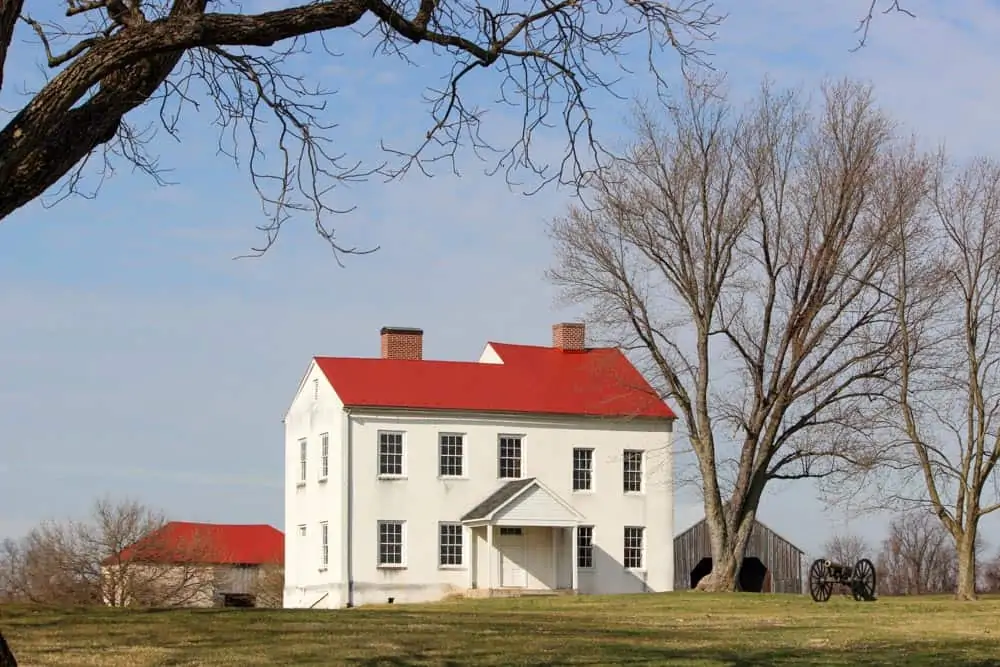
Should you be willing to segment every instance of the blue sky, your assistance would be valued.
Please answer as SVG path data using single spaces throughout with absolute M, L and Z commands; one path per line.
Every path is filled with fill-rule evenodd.
M 335 199 L 358 209 L 335 222 L 347 243 L 380 244 L 380 252 L 338 264 L 304 218 L 289 224 L 276 246 L 260 259 L 232 260 L 259 242 L 259 203 L 245 173 L 217 153 L 210 116 L 188 111 L 180 144 L 162 138 L 158 153 L 176 185 L 164 189 L 123 167 L 94 200 L 70 199 L 50 209 L 32 203 L 0 223 L 0 413 L 0 536 L 18 534 L 42 518 L 80 515 L 99 494 L 131 495 L 184 520 L 282 523 L 282 415 L 311 354 L 377 355 L 380 325 L 422 326 L 428 358 L 474 359 L 486 340 L 547 344 L 552 323 L 574 315 L 557 307 L 554 291 L 542 275 L 552 260 L 544 223 L 563 209 L 569 194 L 551 189 L 529 198 L 482 174 L 483 166 L 465 155 L 462 178 L 444 172 L 430 179 L 417 174 L 387 185 L 376 182 L 341 189 Z M 955 153 L 999 152 L 994 120 L 1000 96 L 991 76 L 1000 65 L 1000 10 L 994 1 L 910 2 L 918 18 L 878 17 L 868 48 L 853 54 L 855 23 L 867 8 L 867 0 L 817 0 L 805 4 L 769 0 L 722 0 L 716 4 L 731 15 L 719 31 L 713 62 L 728 74 L 736 91 L 752 90 L 766 74 L 782 84 L 816 87 L 823 77 L 847 75 L 874 82 L 882 104 L 925 139 L 946 142 Z M 355 33 L 347 31 L 333 36 L 344 57 L 314 61 L 316 79 L 340 91 L 331 109 L 338 149 L 360 158 L 377 160 L 379 137 L 416 141 L 426 131 L 429 117 L 419 107 L 421 86 L 435 83 L 443 62 L 425 58 L 417 69 L 385 56 L 373 56 Z M 810 484 L 774 487 L 762 506 L 761 519 L 812 553 L 836 529 L 879 537 L 884 519 L 824 509 Z M 19 80 L 38 76 L 22 54 L 9 64 L 0 108 L 16 107 Z M 618 139 L 628 103 L 603 101 L 599 131 L 608 142 Z M 676 517 L 679 529 L 699 518 L 700 504 L 682 495 Z M 548 133 L 538 150 L 556 156 L 561 136 Z M 508 128 L 518 119 L 497 110 L 493 127 Z M 649 92 L 638 77 L 625 94 Z M 661 65 L 671 72 L 676 60 L 668 54 Z M 479 87 L 484 100 L 494 91 Z

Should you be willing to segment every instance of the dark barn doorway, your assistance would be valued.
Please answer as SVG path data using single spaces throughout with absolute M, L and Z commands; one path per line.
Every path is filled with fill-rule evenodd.
M 760 559 L 756 557 L 749 557 L 743 559 L 738 576 L 738 582 L 739 590 L 746 592 L 770 592 L 770 580 L 769 571 Z M 702 558 L 690 573 L 691 589 L 695 589 L 702 578 L 711 573 L 712 569 L 712 558 Z
M 248 594 L 223 594 L 223 607 L 250 608 L 255 607 L 255 596 Z
M 712 558 L 703 558 L 695 567 L 691 572 L 690 576 L 691 580 L 691 589 L 694 590 L 697 586 L 701 579 L 708 575 L 712 570 Z
M 738 584 L 741 591 L 758 593 L 765 592 L 765 579 L 767 579 L 768 570 L 759 558 L 755 557 L 749 557 L 743 559 L 738 578 Z

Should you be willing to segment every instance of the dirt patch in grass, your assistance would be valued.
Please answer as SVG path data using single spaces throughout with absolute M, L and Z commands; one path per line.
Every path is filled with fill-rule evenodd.
M 21 665 L 55 666 L 368 665 L 636 665 L 739 666 L 764 665 L 1000 665 L 1000 597 L 964 604 L 944 598 L 883 599 L 871 604 L 836 598 L 821 606 L 802 596 L 674 594 L 450 601 L 432 605 L 403 605 L 345 610 L 203 610 L 133 611 L 102 609 L 66 611 L 0 606 L 0 625 Z

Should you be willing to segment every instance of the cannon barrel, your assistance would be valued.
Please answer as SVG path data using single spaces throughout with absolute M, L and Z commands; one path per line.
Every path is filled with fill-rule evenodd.
M 846 566 L 840 563 L 835 562 L 825 558 L 824 563 L 825 567 L 829 569 L 844 569 Z

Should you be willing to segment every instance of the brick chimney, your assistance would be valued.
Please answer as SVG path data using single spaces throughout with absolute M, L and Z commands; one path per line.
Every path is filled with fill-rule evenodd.
M 553 347 L 558 349 L 567 350 L 585 350 L 585 323 L 559 323 L 554 325 L 552 329 Z
M 385 359 L 399 359 L 422 360 L 422 347 L 423 331 L 417 328 L 383 327 L 380 332 L 381 340 L 381 357 Z

